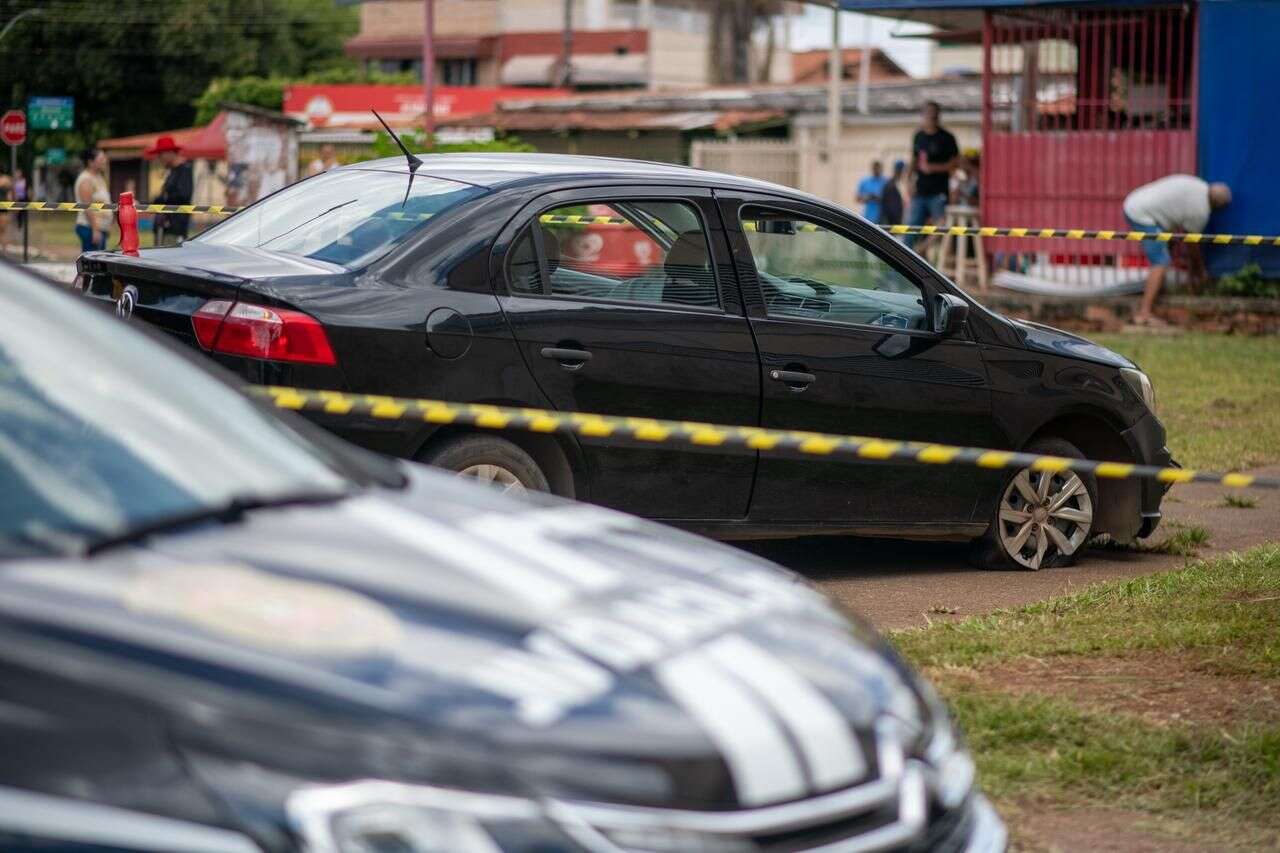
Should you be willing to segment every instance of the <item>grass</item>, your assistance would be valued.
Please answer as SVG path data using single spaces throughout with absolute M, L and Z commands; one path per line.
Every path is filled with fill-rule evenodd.
M 1224 495 L 1222 505 L 1228 508 L 1249 509 L 1253 509 L 1257 507 L 1257 499 L 1249 495 L 1228 493 Z
M 1197 840 L 1255 844 L 1280 841 L 1280 719 L 1197 719 L 1194 714 L 1171 721 L 1155 721 L 1121 710 L 1099 708 L 1047 677 L 1040 692 L 1035 677 L 1000 678 L 997 673 L 1032 661 L 1044 672 L 1062 671 L 1069 662 L 1088 661 L 1095 665 L 1141 656 L 1165 684 L 1191 672 L 1196 678 L 1225 679 L 1247 692 L 1267 683 L 1280 690 L 1280 546 L 1274 544 L 1197 563 L 1178 571 L 1091 586 L 1078 593 L 1013 610 L 893 634 L 891 640 L 909 660 L 929 673 L 949 702 L 973 750 L 984 786 L 1017 822 L 1020 802 L 1050 807 L 1134 810 L 1169 825 L 1190 826 Z M 1211 704 L 1223 698 L 1201 690 L 1195 700 Z
M 1255 467 L 1280 461 L 1280 336 L 1243 337 L 1203 333 L 1188 333 L 1175 336 L 1097 335 L 1095 340 L 1135 360 L 1151 377 L 1156 393 L 1159 416 L 1167 428 L 1169 445 L 1179 463 L 1191 468 L 1232 469 Z
M 1225 672 L 1258 674 L 1280 679 L 1280 599 L 1262 602 L 1267 606 L 1243 606 L 1238 602 L 1280 593 L 1280 543 L 1247 552 L 1195 563 L 1181 570 L 1091 586 L 1078 593 L 1007 611 L 893 634 L 893 641 L 916 665 L 928 667 L 977 666 L 1029 656 L 1039 658 L 1067 655 L 1120 654 L 1139 649 L 1169 651 L 1214 650 L 1214 666 Z
M 1185 524 L 1170 520 L 1164 527 L 1172 532 L 1159 541 L 1152 543 L 1142 541 L 1122 542 L 1103 536 L 1095 539 L 1090 543 L 1090 547 L 1114 551 L 1152 553 L 1189 557 L 1195 556 L 1201 546 L 1206 545 L 1210 540 L 1210 532 L 1202 526 Z

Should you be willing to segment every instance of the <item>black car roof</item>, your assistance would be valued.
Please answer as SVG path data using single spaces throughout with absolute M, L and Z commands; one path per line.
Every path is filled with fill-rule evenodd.
M 794 189 L 758 180 L 666 163 L 594 156 L 529 153 L 461 153 L 453 154 L 420 155 L 423 164 L 418 173 L 495 189 L 510 184 L 543 181 L 553 183 L 575 178 L 635 179 L 665 183 L 736 187 L 783 194 L 799 198 L 819 200 Z M 339 168 L 405 172 L 408 165 L 403 157 L 390 157 L 344 166 Z

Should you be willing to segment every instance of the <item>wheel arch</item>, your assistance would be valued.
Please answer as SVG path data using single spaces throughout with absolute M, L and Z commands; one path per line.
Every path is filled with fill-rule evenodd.
M 1136 461 L 1133 450 L 1122 435 L 1123 429 L 1104 413 L 1091 411 L 1074 411 L 1060 414 L 1040 426 L 1025 442 L 1024 448 L 1039 439 L 1054 437 L 1069 442 L 1079 449 L 1086 459 L 1132 463 Z M 1141 525 L 1141 485 L 1138 480 L 1097 478 L 1098 505 L 1095 512 L 1093 529 L 1095 533 L 1106 533 L 1113 537 L 1126 540 L 1133 538 Z
M 543 471 L 553 494 L 570 499 L 586 499 L 587 484 L 580 452 L 569 437 L 559 435 L 536 433 L 520 430 L 483 429 L 465 424 L 449 424 L 441 426 L 429 433 L 412 454 L 415 460 L 420 459 L 428 452 L 460 437 L 468 435 L 484 435 L 506 439 L 528 453 Z M 578 459 L 578 464 L 571 464 L 570 459 Z

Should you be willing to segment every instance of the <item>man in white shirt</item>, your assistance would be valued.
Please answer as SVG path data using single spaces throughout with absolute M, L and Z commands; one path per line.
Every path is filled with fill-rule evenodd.
M 1124 215 L 1132 230 L 1150 233 L 1171 232 L 1203 233 L 1213 210 L 1227 205 L 1231 200 L 1231 190 L 1223 183 L 1209 183 L 1193 175 L 1176 174 L 1162 178 L 1133 190 L 1126 198 L 1123 205 Z M 1151 265 L 1145 285 L 1141 307 L 1134 318 L 1135 323 L 1147 325 L 1163 324 L 1151 314 L 1171 261 L 1168 243 L 1148 240 L 1141 243 Z M 1203 260 L 1197 244 L 1186 244 L 1191 275 L 1199 282 L 1206 278 Z

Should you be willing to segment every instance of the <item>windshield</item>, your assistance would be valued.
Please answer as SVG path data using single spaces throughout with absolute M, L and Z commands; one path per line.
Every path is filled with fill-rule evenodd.
M 172 517 L 196 514 L 232 503 L 281 501 L 294 496 L 339 496 L 356 486 L 326 449 L 305 439 L 236 390 L 154 340 L 7 265 L 0 265 L 0 438 L 0 558 L 80 550 L 94 542 Z
M 401 172 L 344 169 L 327 172 L 279 191 L 195 238 L 205 243 L 271 250 L 325 261 L 354 269 L 368 265 L 444 211 L 485 192 L 482 188 L 426 176 L 414 176 L 411 188 L 408 174 Z

